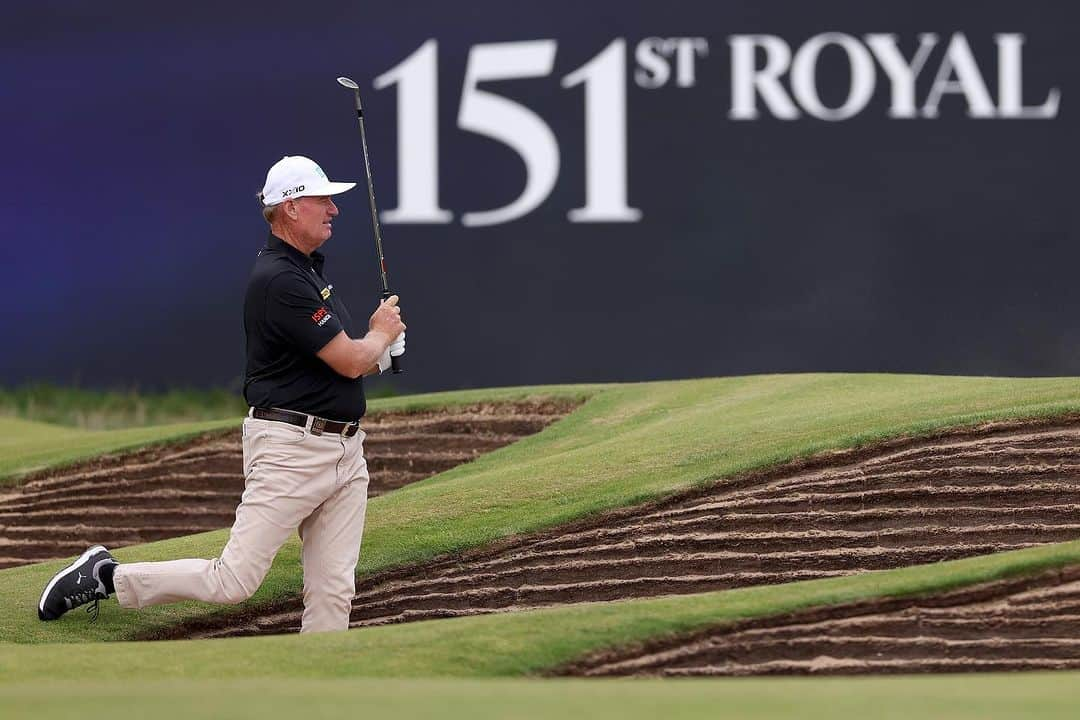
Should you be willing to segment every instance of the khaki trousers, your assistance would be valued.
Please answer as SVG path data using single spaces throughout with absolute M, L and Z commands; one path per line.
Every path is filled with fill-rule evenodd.
M 352 599 L 355 593 L 355 575 L 366 512 L 368 481 L 362 431 L 347 439 L 337 434 L 314 435 L 308 428 L 248 417 L 243 422 L 243 444 L 245 487 L 229 539 L 219 558 L 120 564 L 113 575 L 117 599 L 123 608 L 138 608 L 186 600 L 234 604 L 248 599 L 262 583 L 278 550 L 297 528 L 302 541 L 303 601 L 302 632 L 347 630 Z

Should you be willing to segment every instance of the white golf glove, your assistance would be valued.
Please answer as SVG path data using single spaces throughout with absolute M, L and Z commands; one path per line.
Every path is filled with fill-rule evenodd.
M 405 334 L 404 332 L 390 344 L 377 361 L 380 373 L 384 372 L 391 367 L 391 357 L 399 357 L 405 353 Z

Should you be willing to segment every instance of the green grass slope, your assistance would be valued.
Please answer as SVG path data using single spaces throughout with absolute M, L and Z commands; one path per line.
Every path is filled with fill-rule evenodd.
M 50 467 L 60 466 L 112 452 L 133 450 L 155 444 L 176 442 L 203 432 L 239 426 L 241 417 L 190 422 L 174 422 L 157 425 L 103 430 L 91 430 L 0 415 L 0 486 L 17 484 L 22 477 L 32 472 Z M 405 411 L 465 404 L 484 401 L 508 401 L 532 397 L 538 394 L 561 397 L 583 397 L 599 386 L 578 385 L 539 388 L 521 387 L 425 394 L 373 400 L 369 403 L 369 411 Z
M 592 399 L 578 411 L 539 434 L 419 484 L 376 499 L 370 504 L 359 573 L 366 573 L 480 545 L 505 536 L 545 528 L 598 511 L 637 502 L 824 449 L 850 446 L 894 435 L 922 433 L 943 427 L 990 419 L 1047 415 L 1080 410 L 1080 384 L 1074 379 L 1015 379 L 877 375 L 784 375 L 608 386 L 572 390 L 592 393 Z M 230 612 L 194 602 L 130 612 L 107 602 L 97 623 L 89 624 L 75 612 L 54 623 L 38 623 L 34 611 L 39 590 L 61 562 L 0 571 L 0 639 L 23 643 L 121 640 L 139 631 L 211 612 Z M 228 533 L 218 531 L 120 550 L 116 555 L 122 561 L 217 555 Z M 285 546 L 261 589 L 249 604 L 300 591 L 297 541 Z M 483 397 L 486 391 L 473 391 L 465 402 Z M 402 404 L 423 402 L 402 397 Z
M 844 577 L 708 593 L 565 606 L 547 609 L 366 628 L 358 631 L 307 636 L 287 635 L 201 641 L 109 643 L 72 650 L 72 646 L 0 644 L 0 684 L 32 680 L 47 674 L 65 652 L 88 653 L 94 661 L 78 671 L 81 680 L 123 678 L 129 681 L 161 681 L 178 678 L 201 679 L 371 677 L 449 677 L 496 678 L 539 674 L 599 650 L 749 619 L 783 614 L 807 608 L 878 598 L 921 595 L 1080 563 L 1080 540 L 1001 554 Z
M 161 442 L 173 442 L 204 432 L 238 425 L 240 418 L 111 430 L 93 431 L 7 417 L 0 417 L 0 487 L 16 484 L 22 476 L 34 471 L 121 450 L 129 450 Z
M 1019 718 L 1063 720 L 1075 718 L 1080 695 L 1080 673 L 1048 673 L 1019 676 L 987 675 L 973 677 L 939 676 L 876 678 L 692 680 L 545 681 L 407 680 L 379 679 L 328 680 L 292 679 L 288 682 L 262 679 L 195 681 L 178 679 L 138 684 L 124 680 L 55 682 L 42 680 L 16 685 L 0 685 L 0 714 L 7 719 L 57 720 L 83 718 L 89 711 L 121 716 L 184 720 L 285 717 L 337 720 L 344 717 L 465 720 L 589 718 L 593 720 L 651 720 L 665 718 L 845 720 L 1015 720 Z

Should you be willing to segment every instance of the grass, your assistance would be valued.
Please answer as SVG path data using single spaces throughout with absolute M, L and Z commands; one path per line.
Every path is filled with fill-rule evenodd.
M 183 423 L 116 430 L 92 431 L 0 416 L 0 487 L 16 484 L 26 474 L 49 467 L 54 467 L 116 451 L 134 449 L 164 442 L 175 442 L 207 431 L 235 427 L 240 423 L 239 418 L 195 423 Z
M 782 375 L 595 387 L 547 388 L 545 394 L 592 392 L 592 398 L 578 411 L 535 436 L 420 483 L 371 501 L 359 573 L 364 574 L 486 544 L 501 537 L 537 530 L 607 509 L 634 503 L 824 449 L 857 445 L 893 435 L 924 433 L 937 428 L 996 418 L 1047 415 L 1080 410 L 1080 385 L 1074 379 L 1012 379 L 877 375 Z M 24 643 L 118 640 L 206 613 L 229 613 L 233 610 L 190 602 L 126 613 L 109 602 L 93 626 L 72 615 L 44 625 L 33 615 L 38 591 L 62 561 L 0 571 L 0 639 Z M 217 556 L 228 534 L 224 530 L 118 550 L 120 561 Z M 287 543 L 250 605 L 299 592 L 298 542 Z M 399 407 L 452 401 L 472 402 L 488 390 L 423 399 L 391 399 Z M 505 389 L 492 394 L 505 398 L 535 389 Z
M 93 665 L 80 670 L 81 679 L 123 678 L 142 681 L 160 681 L 175 678 L 231 679 L 258 678 L 450 677 L 493 678 L 539 674 L 595 651 L 753 618 L 777 615 L 811 607 L 885 597 L 921 595 L 1080 563 L 1080 540 L 994 555 L 852 576 L 707 593 L 602 603 L 587 603 L 533 611 L 411 623 L 312 636 L 286 635 L 205 641 L 110 643 L 93 647 Z M 41 677 L 57 660 L 57 646 L 0 644 L 0 684 Z
M 104 430 L 90 430 L 61 426 L 0 415 L 0 487 L 15 484 L 28 473 L 51 467 L 57 467 L 112 452 L 132 450 L 157 444 L 177 442 L 204 432 L 224 429 L 238 426 L 245 409 L 223 419 Z M 583 398 L 601 386 L 580 385 L 545 388 L 525 387 L 462 391 L 373 399 L 369 404 L 369 411 L 409 411 L 435 407 L 468 404 L 483 400 L 510 401 L 543 395 Z
M 374 628 L 340 634 L 165 643 L 109 643 L 75 648 L 48 643 L 122 639 L 132 632 L 214 611 L 195 602 L 131 613 L 106 602 L 99 622 L 90 626 L 77 612 L 56 623 L 38 624 L 32 612 L 40 586 L 62 562 L 0 571 L 0 638 L 14 642 L 0 643 L 0 716 L 46 720 L 84 715 L 88 707 L 168 718 L 221 718 L 290 713 L 316 718 L 359 712 L 398 717 L 717 717 L 886 718 L 1074 718 L 1080 673 L 883 678 L 755 679 L 709 681 L 580 681 L 512 679 L 540 672 L 590 651 L 750 617 L 872 597 L 928 592 L 1080 562 L 1080 541 L 946 563 L 787 585 Z M 402 409 L 532 395 L 592 395 L 585 407 L 539 435 L 427 481 L 371 501 L 360 572 L 368 573 L 665 494 L 813 452 L 992 419 L 1044 416 L 1080 411 L 1080 384 L 1074 379 L 1013 379 L 864 375 L 791 375 L 611 386 L 509 389 L 395 398 L 375 406 Z M 216 555 L 225 541 L 224 531 L 119 550 L 121 560 Z M 280 555 L 255 603 L 298 590 L 297 545 L 291 542 Z M 78 452 L 176 436 L 177 426 L 136 438 L 105 434 L 85 439 Z M 10 473 L 47 460 L 26 451 L 15 461 L 9 446 L 0 455 Z M 12 429 L 30 439 L 41 431 L 28 424 Z
M 803 720 L 838 720 L 871 716 L 878 720 L 1011 720 L 1029 718 L 1072 720 L 1080 697 L 1080 673 L 1042 673 L 1021 675 L 939 676 L 879 678 L 767 679 L 708 680 L 521 681 L 353 679 L 349 680 L 293 679 L 286 683 L 267 679 L 193 681 L 176 679 L 137 684 L 126 680 L 55 682 L 36 681 L 17 685 L 0 685 L 0 710 L 5 718 L 43 720 L 82 719 L 90 708 L 107 709 L 108 715 L 185 720 L 281 717 L 336 720 L 357 715 L 398 720 L 435 717 L 450 720 L 581 718 L 620 720 L 697 717 L 755 720 L 766 718 L 799 718 Z
M 247 405 L 240 392 L 222 389 L 177 389 L 156 393 L 148 393 L 135 390 L 100 390 L 64 387 L 43 383 L 36 383 L 13 388 L 0 388 L 0 418 L 14 418 L 88 430 L 107 430 L 201 422 L 237 418 L 247 412 Z M 389 398 L 399 394 L 391 382 L 381 381 L 367 385 L 365 389 L 369 399 Z
M 0 416 L 15 418 L 90 430 L 104 430 L 217 420 L 242 416 L 248 408 L 239 393 L 222 389 L 202 390 L 173 390 L 161 393 L 145 393 L 133 389 L 123 391 L 74 388 L 39 383 L 13 388 L 0 388 Z

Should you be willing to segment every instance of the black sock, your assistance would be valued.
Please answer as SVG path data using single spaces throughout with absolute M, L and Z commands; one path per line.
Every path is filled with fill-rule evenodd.
M 118 563 L 114 562 L 103 564 L 99 570 L 99 577 L 105 587 L 106 592 L 110 595 L 115 594 L 115 589 L 113 581 L 113 574 L 115 569 L 118 565 Z

